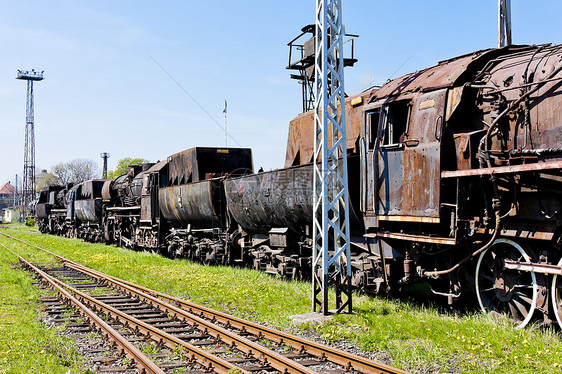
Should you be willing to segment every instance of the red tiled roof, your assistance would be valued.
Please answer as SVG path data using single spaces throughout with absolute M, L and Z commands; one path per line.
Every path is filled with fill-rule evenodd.
M 5 184 L 0 188 L 0 194 L 14 194 L 15 192 L 15 188 L 9 182 Z

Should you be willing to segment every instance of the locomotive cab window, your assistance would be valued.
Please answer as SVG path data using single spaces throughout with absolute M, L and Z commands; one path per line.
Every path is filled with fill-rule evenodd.
M 367 132 L 368 130 L 368 136 L 367 134 L 368 139 L 369 149 L 374 149 L 377 137 L 377 132 L 380 116 L 380 108 L 371 111 L 366 113 L 366 119 L 365 117 Z
M 382 124 L 384 127 L 383 139 L 381 143 L 384 146 L 398 146 L 403 143 L 407 135 L 410 116 L 411 104 L 410 100 L 405 100 L 401 101 L 395 102 L 385 108 L 386 112 L 385 118 Z

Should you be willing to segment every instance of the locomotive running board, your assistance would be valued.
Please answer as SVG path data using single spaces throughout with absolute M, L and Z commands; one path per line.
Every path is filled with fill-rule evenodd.
M 537 171 L 541 172 L 547 170 L 553 170 L 562 169 L 562 161 L 552 161 L 548 162 L 541 162 L 532 164 L 528 164 L 509 166 L 504 166 L 488 168 L 475 169 L 451 171 L 441 171 L 441 178 L 448 178 L 465 177 L 496 174 L 507 174 L 523 172 L 530 172 Z
M 368 238 L 384 238 L 401 240 L 417 242 L 432 243 L 436 244 L 449 245 L 456 245 L 456 238 L 431 237 L 420 235 L 405 234 L 401 233 L 381 232 L 371 234 L 365 234 L 364 236 Z
M 527 263 L 508 260 L 504 260 L 504 267 L 505 269 L 539 273 L 545 274 L 562 275 L 562 267 L 560 266 L 547 264 L 535 263 Z

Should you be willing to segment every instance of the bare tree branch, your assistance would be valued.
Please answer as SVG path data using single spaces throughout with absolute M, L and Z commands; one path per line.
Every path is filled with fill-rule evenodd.
M 90 159 L 77 159 L 64 163 L 59 163 L 52 167 L 51 173 L 56 177 L 64 184 L 72 183 L 76 184 L 87 180 L 96 178 L 100 174 L 99 167 L 96 162 Z

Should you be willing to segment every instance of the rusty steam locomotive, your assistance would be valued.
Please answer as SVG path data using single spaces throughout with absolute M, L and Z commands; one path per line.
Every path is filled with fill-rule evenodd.
M 507 46 L 474 52 L 404 76 L 350 98 L 345 103 L 352 211 L 352 253 L 353 285 L 370 293 L 399 291 L 414 283 L 425 282 L 434 294 L 446 297 L 450 303 L 463 297 L 477 301 L 482 310 L 506 313 L 522 327 L 534 317 L 547 323 L 555 319 L 562 325 L 562 223 L 562 45 Z M 54 187 L 42 193 L 36 211 L 41 231 L 140 248 L 217 264 L 248 264 L 262 270 L 295 279 L 310 276 L 311 258 L 313 114 L 307 111 L 291 121 L 284 169 L 254 173 L 251 149 L 192 148 L 155 164 L 131 167 L 129 173 L 114 180 L 91 180 L 69 188 Z

